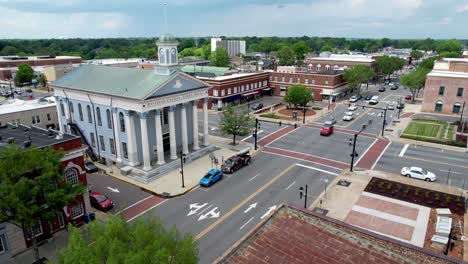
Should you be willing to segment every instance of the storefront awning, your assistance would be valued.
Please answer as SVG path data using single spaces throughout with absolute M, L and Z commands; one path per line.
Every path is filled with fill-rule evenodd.
M 243 96 L 247 96 L 254 95 L 259 93 L 259 91 L 252 91 L 254 92 L 251 92 L 247 93 L 241 95 Z

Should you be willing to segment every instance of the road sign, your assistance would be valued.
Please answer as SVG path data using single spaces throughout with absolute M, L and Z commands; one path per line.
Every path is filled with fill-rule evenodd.
M 208 204 L 206 203 L 205 203 L 201 205 L 197 204 L 199 203 L 193 203 L 195 204 L 190 204 L 189 209 L 190 207 L 190 211 L 187 216 L 188 216 L 192 215 L 196 213 L 202 208 Z
M 220 212 L 219 211 L 215 211 L 219 208 L 217 207 L 214 208 L 208 212 L 204 214 L 200 215 L 200 216 L 198 220 L 198 221 L 203 220 L 209 217 L 212 218 L 218 218 L 220 214 Z
M 250 210 L 256 208 L 257 204 L 258 203 L 253 203 L 255 204 L 251 204 L 244 212 L 245 213 L 249 212 Z

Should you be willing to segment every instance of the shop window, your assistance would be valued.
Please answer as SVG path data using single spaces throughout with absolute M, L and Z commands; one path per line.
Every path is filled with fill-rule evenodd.
M 50 113 L 47 113 L 47 120 L 50 121 L 51 121 L 51 117 Z
M 25 228 L 25 234 L 28 239 L 31 239 L 33 234 L 37 237 L 43 234 L 42 227 L 40 224 L 39 220 L 37 223 L 33 225 L 28 228 Z

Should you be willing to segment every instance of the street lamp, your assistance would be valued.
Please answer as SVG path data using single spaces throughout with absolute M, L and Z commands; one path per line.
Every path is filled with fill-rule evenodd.
M 182 188 L 185 188 L 184 181 L 184 166 L 186 155 L 187 154 L 183 154 L 182 149 L 180 152 L 181 162 L 181 166 L 180 171 L 182 179 Z
M 308 186 L 306 183 L 305 188 L 305 190 L 302 186 L 299 188 L 300 198 L 301 200 L 304 195 L 304 209 L 307 209 L 307 198 Z M 305 191 L 303 194 L 304 189 Z
M 259 123 L 258 118 L 256 118 L 255 121 L 255 134 L 253 136 L 255 140 L 255 142 L 254 147 L 256 151 L 258 149 L 257 144 L 258 131 L 260 128 L 260 121 Z

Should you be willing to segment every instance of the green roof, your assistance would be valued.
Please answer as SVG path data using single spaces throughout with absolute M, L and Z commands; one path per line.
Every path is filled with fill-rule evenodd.
M 182 71 L 186 73 L 194 73 L 194 71 L 197 72 L 202 72 L 215 74 L 217 76 L 223 76 L 229 69 L 228 67 L 224 67 L 204 66 L 199 66 L 187 65 L 183 67 L 182 66 Z
M 163 96 L 168 94 L 177 93 L 182 91 L 208 87 L 205 83 L 200 81 L 185 74 L 178 72 L 168 75 L 159 75 L 151 70 L 132 68 L 116 67 L 97 65 L 83 65 L 66 74 L 61 78 L 51 84 L 56 86 L 89 92 L 129 98 L 133 99 L 142 100 L 152 97 Z

